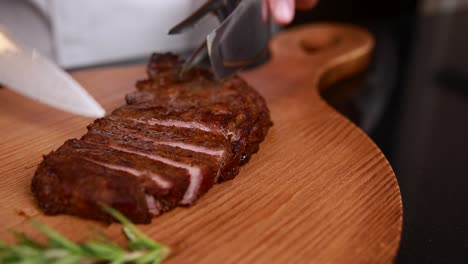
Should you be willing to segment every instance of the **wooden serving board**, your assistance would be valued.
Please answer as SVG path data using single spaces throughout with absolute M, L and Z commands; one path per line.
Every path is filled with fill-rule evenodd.
M 152 224 L 140 226 L 148 235 L 170 246 L 173 252 L 166 263 L 329 263 L 391 262 L 398 248 L 402 223 L 402 207 L 398 184 L 390 165 L 375 144 L 357 127 L 330 107 L 320 96 L 320 90 L 339 80 L 361 72 L 366 68 L 373 45 L 372 37 L 361 29 L 348 25 L 316 24 L 285 31 L 272 40 L 272 60 L 264 66 L 242 74 L 247 81 L 264 95 L 270 108 L 274 124 L 260 150 L 242 170 L 236 179 L 216 186 L 190 208 L 180 208 L 155 219 Z M 89 237 L 96 228 L 120 243 L 125 241 L 118 224 L 106 225 L 70 216 L 45 216 L 39 211 L 30 192 L 30 180 L 43 155 L 58 147 L 67 139 L 84 135 L 86 126 L 93 120 L 68 114 L 34 102 L 3 88 L 0 92 L 0 240 L 13 241 L 9 230 L 25 231 L 33 235 L 38 233 L 28 224 L 27 217 L 33 217 L 55 228 L 74 240 L 79 241 Z M 145 77 L 144 66 L 91 69 L 74 73 L 74 77 L 109 111 L 124 103 L 124 95 L 133 90 L 135 81 Z

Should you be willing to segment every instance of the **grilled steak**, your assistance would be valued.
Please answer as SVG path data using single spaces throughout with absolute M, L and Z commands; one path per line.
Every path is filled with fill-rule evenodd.
M 34 175 L 31 188 L 42 210 L 48 214 L 67 213 L 83 217 L 110 221 L 110 217 L 100 209 L 100 205 L 108 205 L 119 210 L 136 223 L 149 223 L 153 217 L 180 205 L 191 205 L 215 183 L 234 178 L 240 169 L 258 149 L 272 123 L 264 99 L 241 79 L 237 77 L 228 78 L 220 82 L 215 80 L 210 71 L 197 68 L 189 71 L 181 78 L 178 73 L 181 62 L 178 56 L 170 54 L 154 54 L 148 66 L 148 79 L 136 83 L 137 90 L 126 97 L 127 104 L 115 110 L 105 118 L 98 119 L 88 126 L 88 132 L 80 139 L 68 140 L 58 149 L 45 156 Z

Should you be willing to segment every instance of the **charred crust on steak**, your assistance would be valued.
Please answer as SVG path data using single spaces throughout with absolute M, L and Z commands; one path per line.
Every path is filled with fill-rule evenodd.
M 191 205 L 217 182 L 233 179 L 238 173 L 241 166 L 247 163 L 259 147 L 272 124 L 265 100 L 243 80 L 235 76 L 217 82 L 210 70 L 199 68 L 190 69 L 182 78 L 178 74 L 182 61 L 176 54 L 152 54 L 147 70 L 147 79 L 136 82 L 136 91 L 126 95 L 126 105 L 118 108 L 105 118 L 98 119 L 88 126 L 88 132 L 82 138 L 68 140 L 57 150 L 45 155 L 32 180 L 31 189 L 38 202 L 39 207 L 47 214 L 68 214 L 105 221 L 113 221 L 99 206 L 106 204 L 119 210 L 135 223 L 149 223 L 153 217 L 182 205 Z

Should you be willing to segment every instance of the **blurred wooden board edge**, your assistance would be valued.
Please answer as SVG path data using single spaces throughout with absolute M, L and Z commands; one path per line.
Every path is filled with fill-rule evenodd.
M 388 262 L 395 256 L 400 238 L 402 219 L 401 199 L 396 179 L 388 163 L 376 146 L 361 130 L 328 106 L 310 84 L 314 83 L 323 89 L 336 81 L 363 71 L 370 55 L 370 49 L 353 56 L 344 56 L 369 45 L 372 39 L 365 31 L 345 25 L 322 24 L 296 29 L 280 34 L 272 43 L 273 60 L 268 64 L 242 76 L 264 95 L 271 109 L 274 126 L 259 151 L 243 169 L 236 179 L 216 186 L 192 208 L 179 208 L 154 220 L 151 225 L 140 226 L 146 233 L 170 246 L 173 250 L 169 263 L 218 263 L 222 258 L 224 263 L 290 263 L 311 260 L 318 262 Z M 76 240 L 81 240 L 89 236 L 89 227 L 102 229 L 107 235 L 123 243 L 118 224 L 105 227 L 98 223 L 69 216 L 45 216 L 39 212 L 29 191 L 30 180 L 42 155 L 61 145 L 66 139 L 81 136 L 92 120 L 57 111 L 19 96 L 4 88 L 0 92 L 0 128 L 3 136 L 0 140 L 0 176 L 0 211 L 4 218 L 4 224 L 0 232 L 0 238 L 12 241 L 7 231 L 11 229 L 37 234 L 25 221 L 25 217 L 33 216 Z M 74 77 L 90 91 L 108 111 L 124 103 L 123 94 L 132 91 L 135 80 L 144 78 L 144 66 L 132 66 L 87 70 L 73 73 Z M 307 41 L 319 41 L 319 52 L 304 59 L 304 54 L 296 54 L 294 49 L 283 49 L 300 34 Z M 320 47 L 328 35 L 342 34 L 341 44 L 321 52 Z M 315 69 L 308 69 L 305 65 L 315 65 Z M 308 181 L 300 181 L 304 177 L 311 177 Z

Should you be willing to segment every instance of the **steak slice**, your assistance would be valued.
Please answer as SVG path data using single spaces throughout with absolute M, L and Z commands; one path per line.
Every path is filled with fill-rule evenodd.
M 214 80 L 213 75 L 207 70 L 195 68 L 180 77 L 179 72 L 181 61 L 178 56 L 170 54 L 154 54 L 148 66 L 148 78 L 136 84 L 138 90 L 126 96 L 127 104 L 115 110 L 107 117 L 95 120 L 88 128 L 88 132 L 80 139 L 68 140 L 58 149 L 45 156 L 34 175 L 31 188 L 41 209 L 48 214 L 66 213 L 83 217 L 109 221 L 110 217 L 101 210 L 101 205 L 109 205 L 120 211 L 135 223 L 149 223 L 152 217 L 165 212 L 179 205 L 191 205 L 217 182 L 232 179 L 238 174 L 240 168 L 258 149 L 272 123 L 264 99 L 241 79 L 235 76 L 220 81 Z
M 52 215 L 62 213 L 70 214 L 98 220 L 111 221 L 109 215 L 105 214 L 100 207 L 101 203 L 110 206 L 120 211 L 131 220 L 137 223 L 150 223 L 152 215 L 148 207 L 147 200 L 147 196 L 142 185 L 141 179 L 131 174 L 122 171 L 110 170 L 105 167 L 75 155 L 63 152 L 53 152 L 45 157 L 42 163 L 40 164 L 32 181 L 32 191 L 38 201 L 40 208 L 46 213 Z
M 158 215 L 177 206 L 182 199 L 190 184 L 190 175 L 186 170 L 168 165 L 165 163 L 142 156 L 126 152 L 103 145 L 94 144 L 81 140 L 72 139 L 67 141 L 64 145 L 59 148 L 58 152 L 72 153 L 82 158 L 112 170 L 127 172 L 137 177 L 141 177 L 142 187 L 148 195 L 154 196 L 155 202 L 147 202 L 155 206 L 148 206 L 153 215 Z
M 169 126 L 163 126 L 145 122 L 132 118 L 119 118 L 112 115 L 107 118 L 99 119 L 87 128 L 90 132 L 105 131 L 120 131 L 123 133 L 137 136 L 144 140 L 152 141 L 160 144 L 176 146 L 189 150 L 204 153 L 222 158 L 228 155 L 230 145 L 228 140 L 221 134 L 207 133 L 203 131 L 186 128 L 176 128 Z M 137 116 L 144 113 L 135 113 Z
M 201 195 L 210 189 L 215 181 L 216 176 L 218 175 L 220 160 L 213 156 L 176 147 L 154 144 L 152 141 L 143 139 L 133 134 L 122 133 L 118 131 L 106 132 L 90 131 L 81 139 L 96 144 L 101 144 L 123 152 L 135 154 L 139 156 L 162 162 L 175 167 L 187 170 L 190 176 L 190 183 L 181 204 L 187 205 L 191 204 Z

